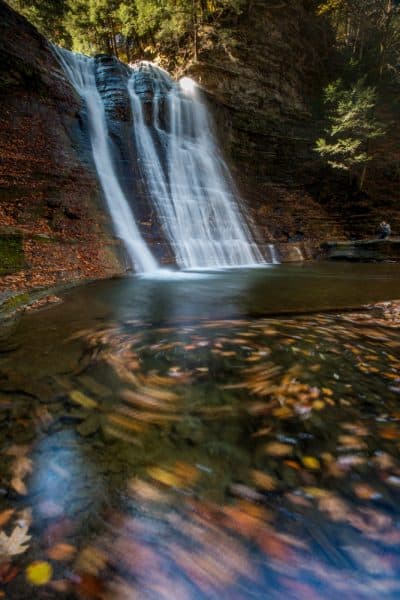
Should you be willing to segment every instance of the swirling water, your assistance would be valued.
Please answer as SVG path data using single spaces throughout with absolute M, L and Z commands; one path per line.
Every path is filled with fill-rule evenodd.
M 400 591 L 400 496 L 399 411 L 400 369 L 399 314 L 337 310 L 400 295 L 398 265 L 337 265 L 284 267 L 156 279 L 148 277 L 98 283 L 67 292 L 63 303 L 46 312 L 26 313 L 17 324 L 0 329 L 0 519 L 0 579 L 8 597 L 15 600 L 72 598 L 157 599 L 274 598 L 305 599 L 396 599 Z M 34 587 L 31 574 L 45 571 L 38 561 L 51 565 L 52 575 L 44 586 Z M 12 554 L 19 547 L 9 541 L 15 531 L 28 537 L 20 554 Z

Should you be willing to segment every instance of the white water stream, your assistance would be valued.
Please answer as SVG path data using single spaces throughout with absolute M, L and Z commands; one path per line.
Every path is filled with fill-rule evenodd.
M 134 70 L 128 86 L 134 118 L 134 133 L 150 195 L 155 203 L 162 225 L 173 248 L 178 265 L 183 268 L 229 267 L 251 265 L 264 262 L 241 213 L 228 169 L 216 145 L 205 106 L 201 101 L 198 88 L 192 80 L 185 78 L 176 84 L 166 72 L 149 63 L 141 62 Z M 153 89 L 152 124 L 146 123 L 143 105 L 135 85 L 143 70 L 150 71 Z M 160 123 L 166 123 L 164 129 Z
M 186 77 L 176 84 L 167 73 L 150 63 L 142 62 L 132 68 L 132 74 L 127 84 L 133 116 L 133 134 L 138 152 L 138 164 L 151 201 L 155 206 L 161 227 L 173 250 L 179 268 L 189 269 L 251 266 L 263 263 L 263 258 L 239 209 L 239 203 L 229 171 L 219 151 L 212 132 L 208 115 L 195 83 Z M 103 101 L 96 85 L 95 60 L 56 47 L 57 55 L 71 82 L 86 104 L 88 116 L 90 141 L 96 169 L 117 234 L 123 241 L 136 271 L 149 272 L 157 270 L 158 264 L 141 235 L 130 206 L 136 198 L 127 198 L 120 184 L 114 163 Z M 144 103 L 137 89 L 137 82 L 144 70 L 150 78 L 152 87 L 151 122 L 146 121 Z
M 94 60 L 82 55 L 70 52 L 56 47 L 57 54 L 71 82 L 86 104 L 89 124 L 89 133 L 93 157 L 97 172 L 117 235 L 123 240 L 129 256 L 137 271 L 147 272 L 156 270 L 158 265 L 142 237 L 138 228 L 126 197 L 119 183 L 112 157 L 103 102 L 96 85 Z

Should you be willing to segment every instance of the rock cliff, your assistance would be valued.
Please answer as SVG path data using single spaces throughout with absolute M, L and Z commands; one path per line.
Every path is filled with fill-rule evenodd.
M 241 15 L 236 23 L 222 24 L 219 31 L 205 28 L 199 37 L 199 61 L 187 66 L 186 71 L 201 82 L 207 91 L 220 133 L 220 137 L 242 193 L 261 231 L 264 240 L 279 241 L 317 240 L 341 237 L 363 237 L 373 235 L 377 224 L 384 218 L 391 221 L 394 230 L 400 231 L 400 212 L 397 205 L 397 189 L 400 183 L 399 162 L 400 120 L 396 103 L 386 96 L 380 104 L 380 113 L 386 112 L 384 122 L 393 121 L 385 140 L 376 144 L 376 151 L 381 158 L 370 171 L 363 195 L 350 187 L 347 175 L 325 168 L 314 151 L 315 141 L 323 133 L 322 108 L 322 94 L 324 85 L 341 75 L 341 59 L 334 49 L 334 37 L 328 22 L 315 14 L 315 3 L 305 0 L 250 0 L 248 12 Z
M 0 291 L 46 286 L 88 278 L 106 277 L 121 271 L 117 244 L 112 238 L 110 225 L 102 203 L 88 148 L 80 126 L 80 101 L 64 76 L 46 40 L 23 18 L 10 9 L 6 3 L 0 0 Z

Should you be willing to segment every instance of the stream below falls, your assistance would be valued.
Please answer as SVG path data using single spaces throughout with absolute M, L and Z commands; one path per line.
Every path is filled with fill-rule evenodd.
M 398 317 L 384 319 L 379 311 L 359 311 L 358 306 L 400 297 L 400 267 L 396 265 L 319 264 L 209 272 L 160 274 L 159 278 L 141 277 L 101 282 L 73 289 L 63 294 L 63 303 L 47 310 L 25 313 L 16 323 L 0 326 L 0 596 L 14 600 L 81 598 L 122 600 L 273 599 L 392 599 L 400 597 L 400 342 Z

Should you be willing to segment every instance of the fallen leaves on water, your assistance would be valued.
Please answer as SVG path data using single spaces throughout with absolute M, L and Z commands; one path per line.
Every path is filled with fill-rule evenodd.
M 181 488 L 186 487 L 195 483 L 199 477 L 199 471 L 187 463 L 181 462 L 177 462 L 173 467 L 169 468 L 153 467 L 148 469 L 148 474 L 152 479 L 169 487 Z
M 14 513 L 14 509 L 7 509 L 9 510 L 5 510 L 0 513 L 0 528 L 7 524 L 11 517 Z
M 95 546 L 87 546 L 82 550 L 77 558 L 76 565 L 75 565 L 77 570 L 82 573 L 84 572 L 91 576 L 96 576 L 103 570 L 107 563 L 107 556 L 103 550 Z
M 267 528 L 264 528 L 257 537 L 257 542 L 263 552 L 271 558 L 284 562 L 293 563 L 293 555 L 291 550 L 287 543 L 281 539 L 275 532 L 271 531 Z
M 13 476 L 11 480 L 11 486 L 14 491 L 21 495 L 27 495 L 27 490 L 26 485 L 23 480 L 26 476 L 32 472 L 33 466 L 32 460 L 24 456 L 17 456 L 11 465 L 11 469 Z
M 290 455 L 293 451 L 293 446 L 279 442 L 268 442 L 264 447 L 264 452 L 270 456 L 281 457 Z
M 16 526 L 9 537 L 4 532 L 0 532 L 0 558 L 10 557 L 24 553 L 28 548 L 28 543 L 32 537 L 28 535 L 27 536 L 28 528 L 26 525 L 22 527 Z
M 100 579 L 91 575 L 85 573 L 79 576 L 76 587 L 80 596 L 88 600 L 99 600 L 100 598 L 104 598 L 104 588 L 103 584 Z
M 381 494 L 379 493 L 373 488 L 369 485 L 364 483 L 356 483 L 353 487 L 355 493 L 358 498 L 362 500 L 374 500 L 380 498 Z
M 256 486 L 262 489 L 267 491 L 271 491 L 275 489 L 277 484 L 276 479 L 270 475 L 257 470 L 252 470 L 251 474 L 254 482 Z
M 70 392 L 70 397 L 73 402 L 82 406 L 85 408 L 92 409 L 96 408 L 99 404 L 94 400 L 89 397 L 85 394 L 77 390 L 73 390 L 75 391 Z
M 72 545 L 64 543 L 60 543 L 48 549 L 47 556 L 51 559 L 57 561 L 65 561 L 67 562 L 73 559 L 76 553 L 76 548 Z
M 45 561 L 35 561 L 29 565 L 26 569 L 26 577 L 29 583 L 35 586 L 39 586 L 46 585 L 51 579 L 53 574 L 53 570 L 51 564 Z
M 303 465 L 308 469 L 312 470 L 316 470 L 320 469 L 320 462 L 317 458 L 310 456 L 303 456 L 302 461 Z
M 6 584 L 13 580 L 16 576 L 18 574 L 19 570 L 16 566 L 8 562 L 0 564 L 0 584 Z M 1 594 L 0 597 L 1 599 Z

